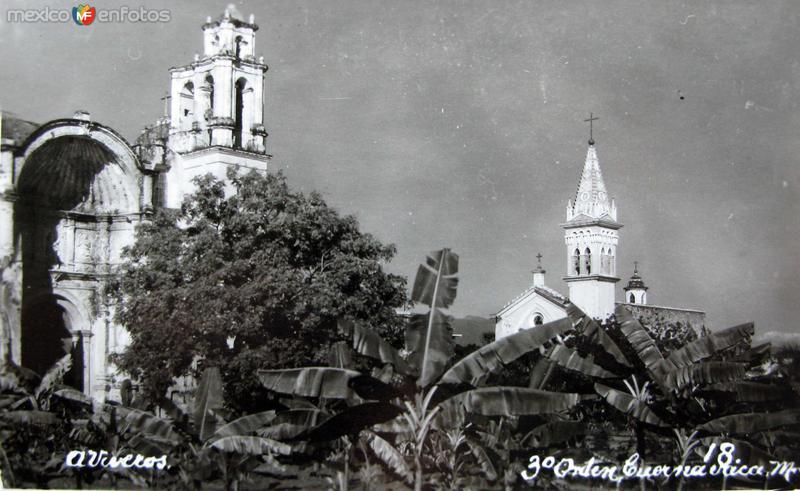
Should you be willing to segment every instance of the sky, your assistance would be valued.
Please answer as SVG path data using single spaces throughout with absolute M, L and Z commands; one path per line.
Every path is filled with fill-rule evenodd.
M 427 252 L 448 246 L 460 256 L 460 285 L 452 314 L 489 316 L 529 286 L 537 252 L 542 252 L 547 285 L 565 293 L 566 253 L 562 228 L 567 200 L 573 197 L 586 154 L 589 112 L 598 117 L 593 130 L 605 182 L 619 209 L 618 299 L 637 260 L 652 304 L 705 310 L 710 329 L 753 320 L 758 330 L 800 331 L 800 194 L 800 2 L 534 1 L 272 0 L 234 4 L 243 15 L 256 14 L 256 52 L 268 63 L 265 115 L 272 170 L 284 172 L 293 188 L 320 191 L 331 206 L 358 218 L 363 230 L 398 247 L 388 270 L 411 277 Z M 40 124 L 84 109 L 131 140 L 162 114 L 170 67 L 186 64 L 202 49 L 202 25 L 207 16 L 219 17 L 227 2 L 197 1 L 153 2 L 92 2 L 96 8 L 140 7 L 171 10 L 169 23 L 101 23 L 8 23 L 7 8 L 29 8 L 22 2 L 3 2 L 0 23 L 0 107 Z M 41 2 L 52 9 L 73 8 L 74 2 Z

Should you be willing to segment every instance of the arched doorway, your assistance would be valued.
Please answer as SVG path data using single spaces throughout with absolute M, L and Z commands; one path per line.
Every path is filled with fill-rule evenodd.
M 72 357 L 72 367 L 65 377 L 65 383 L 90 394 L 94 384 L 101 383 L 106 373 L 108 312 L 102 299 L 102 290 L 113 263 L 118 262 L 120 249 L 129 242 L 140 211 L 137 163 L 128 145 L 116 134 L 100 125 L 72 120 L 62 120 L 45 125 L 29 138 L 23 160 L 15 180 L 17 199 L 14 205 L 14 230 L 17 246 L 16 254 L 22 270 L 19 348 L 20 364 L 43 374 L 70 350 Z

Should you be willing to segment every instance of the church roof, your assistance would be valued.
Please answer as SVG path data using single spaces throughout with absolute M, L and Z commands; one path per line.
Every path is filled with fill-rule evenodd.
M 592 219 L 596 220 L 603 219 L 616 221 L 616 208 L 610 200 L 604 183 L 594 142 L 590 141 L 581 178 L 573 201 L 568 209 L 567 222 L 577 219 Z
M 564 307 L 568 300 L 567 298 L 555 290 L 546 286 L 531 286 L 520 294 L 504 305 L 498 312 L 494 314 L 494 317 L 498 316 L 502 313 L 520 302 L 533 292 L 534 292 L 543 298 L 560 307 Z
M 627 286 L 623 289 L 626 291 L 633 289 L 642 289 L 647 291 L 648 287 L 646 287 L 642 278 L 638 272 L 638 264 L 634 267 L 634 272 L 629 281 Z

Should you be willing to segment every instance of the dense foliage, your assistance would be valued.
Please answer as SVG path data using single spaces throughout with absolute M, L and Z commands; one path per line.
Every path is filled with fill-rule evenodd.
M 385 272 L 382 267 L 394 255 L 394 247 L 382 244 L 371 235 L 360 232 L 355 217 L 338 215 L 316 192 L 307 196 L 289 189 L 282 175 L 261 175 L 254 172 L 244 175 L 229 174 L 230 189 L 210 175 L 196 180 L 197 190 L 188 197 L 179 211 L 162 210 L 137 229 L 136 243 L 125 252 L 126 262 L 109 292 L 117 298 L 117 320 L 126 327 L 133 341 L 117 361 L 120 367 L 140 380 L 149 398 L 157 402 L 176 377 L 189 374 L 195 359 L 220 368 L 225 382 L 226 400 L 239 410 L 256 410 L 252 402 L 263 398 L 263 391 L 251 376 L 255 369 L 315 364 L 327 358 L 328 347 L 337 339 L 335 321 L 342 318 L 369 319 L 383 326 L 388 337 L 396 339 L 401 321 L 394 310 L 405 303 L 405 279 Z
M 367 321 L 339 321 L 326 360 L 292 369 L 258 370 L 248 375 L 250 382 L 263 384 L 275 409 L 236 415 L 224 406 L 222 370 L 206 362 L 188 412 L 162 397 L 123 395 L 123 403 L 98 403 L 61 383 L 72 359 L 68 353 L 43 377 L 8 361 L 0 374 L 0 467 L 3 484 L 16 486 L 188 489 L 354 489 L 356 484 L 367 489 L 495 489 L 592 487 L 630 489 L 686 489 L 773 488 L 796 484 L 797 476 L 762 478 L 721 477 L 626 480 L 617 486 L 573 477 L 557 478 L 546 472 L 529 482 L 520 476 L 532 454 L 619 463 L 637 451 L 648 464 L 695 465 L 722 443 L 735 443 L 736 458 L 748 465 L 766 464 L 772 460 L 794 460 L 800 451 L 800 400 L 797 379 L 797 335 L 764 335 L 761 344 L 752 342 L 753 323 L 695 335 L 680 329 L 663 336 L 658 325 L 644 326 L 621 306 L 607 323 L 599 324 L 568 302 L 567 318 L 526 330 L 466 352 L 454 351 L 447 308 L 456 298 L 458 257 L 447 249 L 429 254 L 417 275 L 411 298 L 431 310 L 412 315 L 406 325 L 405 350 L 397 350 L 377 334 L 381 326 Z M 139 454 L 166 461 L 164 470 L 65 466 L 65 454 L 76 449 L 104 450 L 115 455 Z

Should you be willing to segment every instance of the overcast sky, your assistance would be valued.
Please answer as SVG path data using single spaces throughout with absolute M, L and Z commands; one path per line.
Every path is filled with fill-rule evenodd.
M 331 205 L 358 217 L 363 229 L 399 247 L 389 270 L 411 276 L 427 251 L 448 246 L 461 256 L 461 282 L 453 314 L 490 316 L 529 285 L 536 253 L 542 251 L 548 285 L 566 293 L 563 229 L 566 201 L 574 195 L 586 151 L 588 113 L 596 113 L 595 138 L 607 188 L 617 201 L 622 228 L 618 253 L 619 297 L 637 259 L 648 287 L 650 304 L 704 309 L 712 329 L 754 319 L 757 330 L 797 330 L 800 317 L 800 161 L 800 2 L 484 1 L 278 1 L 236 3 L 243 15 L 256 14 L 256 51 L 268 63 L 266 118 L 273 169 L 282 169 L 296 188 L 321 191 Z M 79 107 L 132 140 L 161 114 L 171 66 L 186 64 L 203 48 L 201 26 L 208 14 L 218 18 L 227 2 L 170 2 L 171 22 L 160 24 L 7 24 L 4 9 L 25 7 L 22 2 L 4 2 L 0 27 L 1 107 L 40 123 L 71 115 Z M 159 3 L 130 1 L 91 3 L 99 9 L 117 6 L 164 8 Z M 76 3 L 52 1 L 50 8 L 72 8 Z

